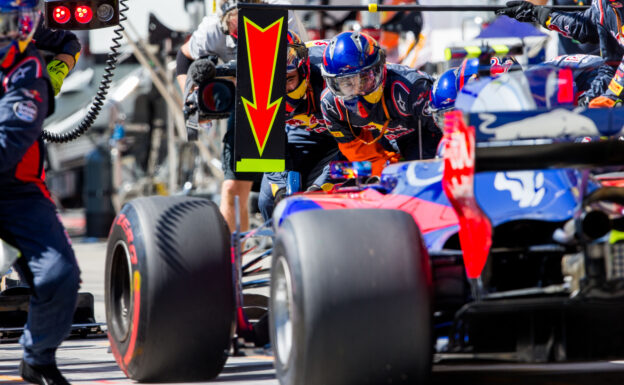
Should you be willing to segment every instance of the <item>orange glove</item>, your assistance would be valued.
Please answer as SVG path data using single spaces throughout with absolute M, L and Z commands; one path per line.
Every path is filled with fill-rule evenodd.
M 591 100 L 589 104 L 589 108 L 611 108 L 619 106 L 623 103 L 620 99 L 614 99 L 610 97 L 606 96 L 600 96 Z
M 360 135 L 360 139 L 355 139 L 351 142 L 338 144 L 340 150 L 345 157 L 350 161 L 370 161 L 372 165 L 372 175 L 380 176 L 383 169 L 388 163 L 396 163 L 399 159 L 399 155 L 393 152 L 385 151 L 379 142 L 371 143 L 373 140 L 372 132 L 363 130 Z M 368 141 L 370 144 L 363 143 Z

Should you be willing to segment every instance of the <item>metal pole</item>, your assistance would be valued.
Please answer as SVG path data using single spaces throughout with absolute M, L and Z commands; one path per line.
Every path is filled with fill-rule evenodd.
M 249 3 L 239 2 L 237 7 L 242 8 L 299 10 L 304 11 L 368 11 L 372 12 L 379 11 L 414 11 L 437 12 L 455 12 L 478 11 L 492 12 L 497 10 L 507 8 L 504 6 L 480 5 L 464 5 L 460 6 L 454 5 L 380 5 L 376 4 L 362 5 L 323 5 L 319 4 L 313 5 L 291 4 L 279 4 Z M 570 12 L 579 11 L 583 11 L 589 8 L 588 6 L 554 6 L 549 8 L 555 11 Z

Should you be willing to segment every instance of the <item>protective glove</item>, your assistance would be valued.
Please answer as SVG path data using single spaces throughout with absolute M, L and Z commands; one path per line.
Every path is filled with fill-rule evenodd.
M 322 187 L 315 184 L 314 184 L 310 186 L 306 189 L 306 192 L 312 192 L 323 191 Z
M 48 64 L 47 69 L 49 76 L 54 92 L 55 96 L 59 94 L 65 78 L 69 72 L 69 68 L 65 62 L 55 59 Z
M 502 8 L 495 11 L 496 15 L 505 15 L 522 22 L 537 22 L 544 27 L 550 16 L 551 9 L 543 6 L 537 6 L 527 1 L 510 1 L 506 3 L 506 8 Z
M 589 104 L 589 108 L 599 108 L 604 107 L 609 108 L 621 106 L 624 88 L 624 63 L 621 63 L 616 71 L 616 72 L 609 84 L 607 90 L 601 95 L 591 100 Z
M 285 187 L 282 187 L 275 191 L 274 196 L 274 206 L 277 206 L 280 201 L 284 199 L 287 195 L 287 191 Z
M 589 104 L 589 108 L 609 108 L 618 107 L 622 105 L 622 100 L 611 95 L 602 95 L 591 100 Z
M 385 151 L 384 149 L 384 157 L 386 160 L 386 165 L 387 165 L 399 162 L 401 158 L 401 155 L 397 153 L 389 151 Z

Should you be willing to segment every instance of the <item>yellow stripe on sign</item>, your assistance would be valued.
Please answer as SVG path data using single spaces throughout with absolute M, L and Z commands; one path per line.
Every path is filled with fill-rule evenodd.
M 281 172 L 285 170 L 285 159 L 242 159 L 236 163 L 236 172 Z

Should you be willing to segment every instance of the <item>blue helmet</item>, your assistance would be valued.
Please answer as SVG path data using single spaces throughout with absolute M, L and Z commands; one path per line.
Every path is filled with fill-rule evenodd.
M 446 71 L 435 81 L 430 96 L 430 108 L 438 110 L 441 109 L 446 109 L 454 106 L 455 100 L 457 96 L 457 78 L 456 74 L 457 72 L 455 68 Z
M 450 69 L 443 73 L 435 82 L 430 94 L 429 109 L 437 126 L 443 130 L 444 118 L 444 114 L 450 110 L 454 109 L 455 101 L 459 92 L 472 77 L 477 75 L 479 67 L 479 60 L 475 58 L 471 58 L 463 61 L 459 67 Z
M 41 15 L 39 11 L 39 0 L 0 0 L 0 65 L 5 68 L 11 65 L 17 54 L 23 52 L 31 40 L 38 25 Z
M 383 86 L 385 79 L 385 53 L 376 40 L 364 33 L 353 31 L 348 31 L 335 36 L 324 50 L 322 64 L 322 74 L 327 86 L 334 95 L 340 98 L 349 109 L 361 115 L 367 115 L 369 110 L 380 101 L 383 94 Z
M 434 83 L 430 94 L 429 107 L 428 109 L 431 113 L 434 121 L 438 127 L 442 130 L 444 126 L 444 114 L 450 110 L 454 109 L 455 101 L 457 97 L 458 90 L 457 83 L 457 68 L 452 68 L 443 73 Z

